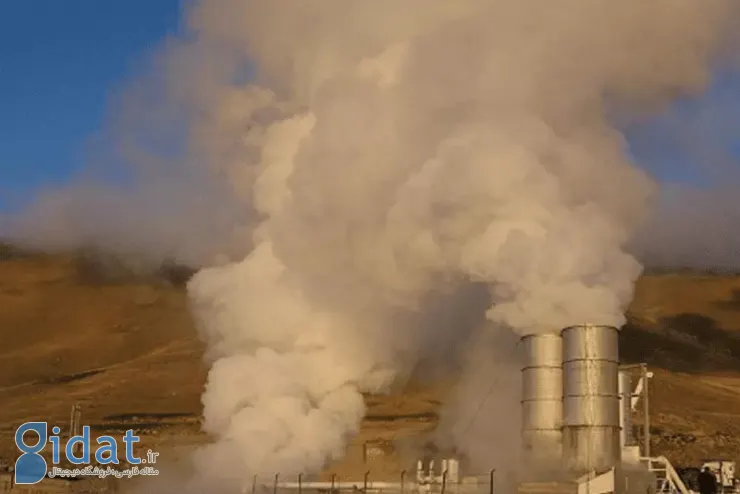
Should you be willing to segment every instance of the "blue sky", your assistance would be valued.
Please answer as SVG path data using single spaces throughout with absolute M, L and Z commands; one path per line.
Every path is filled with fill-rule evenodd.
M 166 35 L 177 31 L 181 7 L 179 0 L 3 0 L 0 4 L 0 211 L 29 198 L 38 187 L 65 182 L 83 164 L 85 147 L 92 135 L 100 129 L 105 112 L 107 95 L 129 77 Z M 739 139 L 735 128 L 727 122 L 740 116 L 740 78 L 735 74 L 723 74 L 706 97 L 680 103 L 665 117 L 627 131 L 633 153 L 642 164 L 664 181 L 686 181 L 699 184 L 705 177 L 697 163 L 719 159 L 731 160 L 731 155 L 737 155 Z M 704 144 L 689 148 L 681 143 L 680 134 L 687 131 L 687 127 L 675 128 L 678 120 L 699 122 L 688 127 L 696 141 Z M 718 147 L 725 149 L 726 156 L 716 157 Z
M 640 125 L 634 125 L 625 131 L 633 154 L 640 164 L 664 182 L 687 183 L 696 186 L 711 186 L 729 179 L 737 180 L 740 168 L 740 73 L 736 70 L 717 70 L 713 75 L 713 82 L 706 93 L 697 97 L 683 99 L 674 104 L 667 112 Z
M 163 38 L 177 30 L 180 11 L 180 0 L 1 0 L 0 5 L 0 209 L 7 208 L 11 203 L 28 196 L 36 187 L 64 182 L 83 164 L 84 147 L 91 135 L 100 129 L 105 111 L 107 94 L 136 69 Z

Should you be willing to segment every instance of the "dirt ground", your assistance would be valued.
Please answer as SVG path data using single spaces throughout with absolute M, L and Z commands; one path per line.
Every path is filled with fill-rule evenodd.
M 72 404 L 81 404 L 84 424 L 91 424 L 96 434 L 121 432 L 132 427 L 141 433 L 140 449 L 171 449 L 205 440 L 199 431 L 201 407 L 200 398 L 207 370 L 202 361 L 202 349 L 188 312 L 184 289 L 177 276 L 169 276 L 170 282 L 132 278 L 103 281 L 96 275 L 98 267 L 68 256 L 25 256 L 0 250 L 0 436 L 0 463 L 11 464 L 16 454 L 12 436 L 18 424 L 31 419 L 68 424 Z M 650 275 L 640 279 L 635 300 L 629 312 L 630 322 L 621 333 L 621 349 L 623 362 L 647 362 L 656 373 L 651 389 L 652 453 L 666 455 L 676 465 L 691 466 L 708 456 L 740 459 L 740 276 Z M 348 459 L 336 467 L 346 475 L 363 477 L 354 465 L 367 465 L 380 449 L 384 451 L 387 465 L 393 459 L 392 442 L 402 436 L 413 437 L 433 429 L 448 386 L 414 387 L 387 397 L 368 397 L 369 415 L 358 438 L 350 448 Z M 350 460 L 364 454 L 366 461 L 358 463 Z

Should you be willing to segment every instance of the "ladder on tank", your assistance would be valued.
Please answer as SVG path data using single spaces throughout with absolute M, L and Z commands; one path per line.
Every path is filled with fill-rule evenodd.
M 688 489 L 668 459 L 662 455 L 658 457 L 645 457 L 641 458 L 648 468 L 656 477 L 656 494 L 693 494 L 693 491 Z

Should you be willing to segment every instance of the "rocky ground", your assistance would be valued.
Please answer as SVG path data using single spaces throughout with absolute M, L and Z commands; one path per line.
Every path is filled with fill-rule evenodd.
M 12 438 L 16 427 L 25 420 L 43 420 L 66 424 L 73 404 L 81 404 L 84 423 L 111 434 L 135 427 L 143 437 L 140 449 L 171 450 L 205 440 L 199 431 L 201 407 L 200 397 L 207 369 L 202 362 L 202 350 L 188 313 L 183 283 L 188 273 L 170 268 L 149 279 L 125 275 L 90 258 L 22 254 L 6 248 L 0 250 L 0 435 L 0 461 L 10 465 L 16 454 Z M 665 454 L 676 465 L 691 466 L 706 457 L 740 458 L 740 276 L 685 274 L 644 275 L 620 339 L 623 362 L 647 362 L 656 373 L 651 389 L 653 454 Z M 375 472 L 397 468 L 395 445 L 400 437 L 414 437 L 434 429 L 447 384 L 410 387 L 387 397 L 368 396 L 369 415 L 346 460 L 335 467 L 346 475 L 360 475 L 380 454 L 384 459 L 373 466 Z

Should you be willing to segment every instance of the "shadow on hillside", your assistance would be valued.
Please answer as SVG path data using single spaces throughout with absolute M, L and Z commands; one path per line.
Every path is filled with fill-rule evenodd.
M 83 248 L 70 253 L 74 262 L 77 277 L 83 283 L 99 285 L 136 283 L 165 284 L 177 287 L 184 287 L 197 270 L 193 268 L 168 260 L 154 263 L 105 253 L 94 248 Z M 0 262 L 26 258 L 42 257 L 52 254 L 19 247 L 0 241 Z
M 116 421 L 120 422 L 135 421 L 144 419 L 151 420 L 176 419 L 193 418 L 197 418 L 197 416 L 190 412 L 143 412 L 141 413 L 128 413 L 107 415 L 102 418 L 106 421 Z
M 33 256 L 33 253 L 20 249 L 8 244 L 0 242 L 0 261 L 16 259 Z
M 105 372 L 105 369 L 95 369 L 82 372 L 53 377 L 39 381 L 37 382 L 40 384 L 50 384 L 54 385 L 59 384 L 65 384 L 74 382 L 82 380 Z
M 733 289 L 728 299 L 715 302 L 718 307 L 722 309 L 740 311 L 740 289 Z
M 671 371 L 682 372 L 705 372 L 740 371 L 740 337 L 734 332 L 721 329 L 714 320 L 702 315 L 689 313 L 662 319 L 656 327 L 641 326 L 638 321 L 630 321 L 623 328 L 620 335 L 620 357 L 624 363 L 645 362 Z
M 141 282 L 158 284 L 163 283 L 179 287 L 185 286 L 196 270 L 189 267 L 166 261 L 159 264 L 138 263 L 131 259 L 126 259 L 101 253 L 93 250 L 80 253 L 75 256 L 75 263 L 77 275 L 83 283 L 100 285 L 105 284 L 134 283 Z
M 426 422 L 438 420 L 439 418 L 438 414 L 434 412 L 421 412 L 423 413 L 405 414 L 395 414 L 391 415 L 385 414 L 369 414 L 365 416 L 363 420 L 370 422 L 388 422 L 409 420 Z

